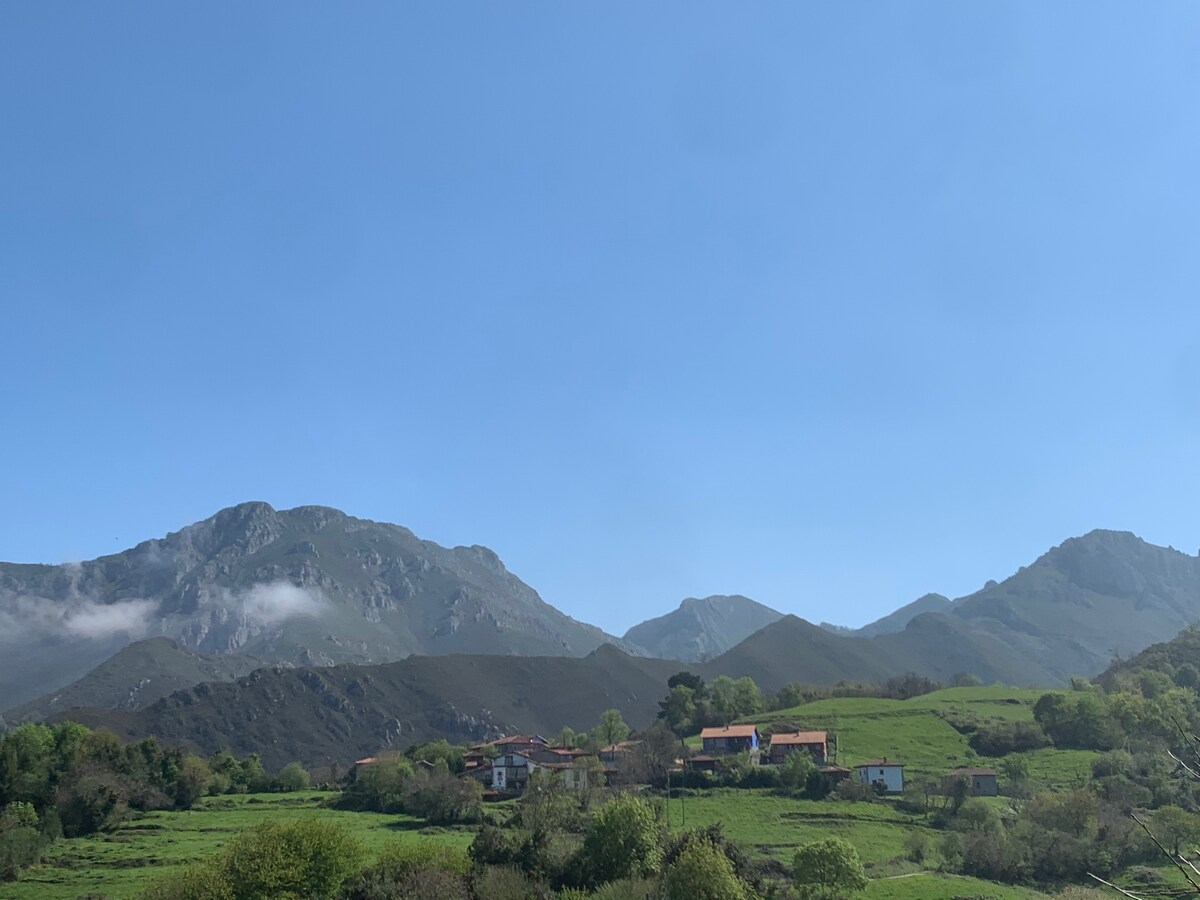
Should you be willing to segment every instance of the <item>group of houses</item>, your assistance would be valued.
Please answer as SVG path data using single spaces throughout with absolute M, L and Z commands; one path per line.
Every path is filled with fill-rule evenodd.
M 470 748 L 464 758 L 464 776 L 475 778 L 483 784 L 486 793 L 510 794 L 523 792 L 531 776 L 538 771 L 559 773 L 567 787 L 573 789 L 587 789 L 591 780 L 599 778 L 607 780 L 616 772 L 615 754 L 624 750 L 624 744 L 603 748 L 597 755 L 601 762 L 599 767 L 587 765 L 588 751 L 577 748 L 553 747 L 547 739 L 539 735 L 531 734 L 506 737 Z
M 701 733 L 702 753 L 688 760 L 688 765 L 704 771 L 716 771 L 722 759 L 734 754 L 745 754 L 761 763 L 781 766 L 793 752 L 807 752 L 818 767 L 818 771 L 837 784 L 855 775 L 859 783 L 879 787 L 884 793 L 897 794 L 904 791 L 904 764 L 897 760 L 885 758 L 868 760 L 858 763 L 852 769 L 829 764 L 829 741 L 827 731 L 787 731 L 770 733 L 765 753 L 757 727 L 752 724 L 704 728 Z M 974 796 L 996 796 L 998 792 L 997 773 L 991 768 L 958 768 L 947 774 L 945 781 L 946 786 L 959 779 L 966 781 L 968 793 Z
M 640 741 L 625 741 L 607 746 L 593 753 L 577 748 L 556 747 L 539 734 L 518 734 L 471 747 L 465 755 L 463 776 L 480 780 L 486 796 L 494 798 L 522 793 L 535 772 L 558 773 L 567 787 L 579 790 L 611 783 L 628 769 Z M 875 787 L 883 793 L 896 794 L 904 792 L 904 763 L 884 757 L 857 763 L 852 769 L 830 763 L 830 744 L 827 731 L 787 731 L 771 733 L 764 749 L 755 724 L 704 728 L 701 733 L 701 752 L 677 763 L 699 772 L 717 773 L 725 761 L 740 756 L 759 765 L 783 765 L 792 753 L 807 752 L 823 775 L 835 784 L 855 777 L 859 783 Z M 997 796 L 998 790 L 996 771 L 988 768 L 958 768 L 946 775 L 947 786 L 952 780 L 964 780 L 971 796 Z M 375 762 L 374 757 L 357 761 L 360 766 Z

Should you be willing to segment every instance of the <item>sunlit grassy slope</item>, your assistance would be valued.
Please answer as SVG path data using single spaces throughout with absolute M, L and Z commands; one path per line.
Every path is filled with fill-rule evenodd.
M 0 898 L 18 900 L 72 900 L 85 894 L 102 894 L 111 900 L 131 897 L 150 879 L 219 849 L 232 835 L 261 823 L 318 816 L 342 824 L 376 853 L 394 842 L 434 841 L 467 846 L 473 837 L 472 832 L 423 828 L 424 822 L 404 816 L 329 810 L 320 805 L 333 794 L 312 793 L 283 795 L 273 794 L 207 798 L 190 812 L 157 812 L 128 823 L 110 833 L 55 843 L 46 864 L 23 873 L 20 883 L 0 884 Z
M 968 735 L 960 733 L 945 719 L 971 717 L 979 724 L 1032 720 L 1032 706 L 1046 691 L 1000 686 L 964 688 L 948 688 L 904 701 L 872 698 L 841 698 L 825 699 L 784 710 L 767 713 L 746 719 L 761 725 L 776 724 L 831 731 L 838 737 L 838 763 L 850 767 L 863 760 L 884 757 L 904 762 L 909 776 L 937 776 L 961 765 L 996 766 L 1000 759 L 977 756 L 968 744 Z M 1045 749 L 1024 754 L 1029 761 L 1032 777 L 1050 787 L 1074 784 L 1088 769 L 1095 754 L 1088 751 L 1064 751 Z

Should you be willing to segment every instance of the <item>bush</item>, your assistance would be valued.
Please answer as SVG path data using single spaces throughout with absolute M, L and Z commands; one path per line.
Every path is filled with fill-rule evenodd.
M 277 898 L 293 900 L 323 900 L 334 896 L 344 880 L 359 869 L 364 854 L 363 845 L 339 826 L 313 819 L 300 821 L 261 825 L 234 838 L 224 850 L 219 865 L 238 900 L 273 900 Z
M 474 880 L 474 895 L 481 900 L 537 900 L 538 894 L 534 884 L 519 870 L 511 868 L 487 867 L 477 874 Z
M 831 838 L 802 845 L 793 857 L 793 874 L 795 886 L 801 897 L 807 900 L 836 900 L 865 889 L 868 882 L 856 849 L 848 842 L 840 838 Z
M 144 900 L 235 900 L 235 892 L 224 871 L 212 862 L 194 864 L 173 873 L 154 880 L 137 895 Z
M 24 825 L 0 829 L 0 881 L 18 880 L 20 869 L 34 864 L 40 861 L 47 842 L 43 836 L 36 828 Z
M 878 796 L 873 786 L 850 779 L 846 779 L 838 784 L 835 793 L 838 799 L 848 801 L 870 802 L 878 800 Z
M 968 740 L 969 746 L 981 755 L 994 757 L 1034 750 L 1048 746 L 1050 741 L 1042 727 L 1034 722 L 1014 722 L 987 726 L 977 729 Z

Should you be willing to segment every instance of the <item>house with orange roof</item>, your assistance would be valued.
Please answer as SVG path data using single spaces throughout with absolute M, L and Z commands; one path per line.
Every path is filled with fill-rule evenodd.
M 801 750 L 808 752 L 819 767 L 825 765 L 828 753 L 827 733 L 823 731 L 796 731 L 771 734 L 769 746 L 769 759 L 772 764 L 782 764 L 791 753 Z
M 704 754 L 726 754 L 754 750 L 759 747 L 759 737 L 756 726 L 751 725 L 734 725 L 704 728 L 700 734 Z

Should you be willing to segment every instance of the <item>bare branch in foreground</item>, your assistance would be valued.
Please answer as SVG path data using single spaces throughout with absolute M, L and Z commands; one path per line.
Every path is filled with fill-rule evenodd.
M 1120 887 L 1105 880 L 1094 874 L 1089 872 L 1088 875 L 1096 881 L 1115 890 L 1121 894 L 1134 900 L 1144 900 L 1144 899 Z

